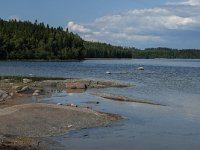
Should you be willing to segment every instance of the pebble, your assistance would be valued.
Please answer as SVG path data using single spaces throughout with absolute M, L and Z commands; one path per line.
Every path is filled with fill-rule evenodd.
M 77 105 L 73 104 L 69 104 L 66 106 L 77 107 L 79 107 Z
M 40 90 L 35 90 L 34 93 L 40 93 L 42 91 Z
M 64 105 L 61 103 L 57 103 L 57 105 Z
M 35 96 L 39 96 L 39 93 L 35 92 L 31 95 Z
M 66 127 L 70 128 L 74 126 L 73 125 L 69 125 Z

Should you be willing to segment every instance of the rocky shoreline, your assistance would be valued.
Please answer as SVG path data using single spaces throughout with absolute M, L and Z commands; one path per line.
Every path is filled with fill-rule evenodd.
M 112 87 L 119 88 L 131 86 L 129 84 L 117 82 L 116 81 L 100 80 L 98 81 L 94 80 L 90 80 L 70 79 L 56 80 L 47 78 L 46 80 L 42 80 L 35 78 L 37 79 L 36 81 L 34 77 L 30 78 L 21 78 L 20 80 L 14 79 L 11 78 L 5 79 L 0 80 L 0 102 L 4 102 L 13 99 L 21 97 L 30 96 L 36 96 L 48 94 L 47 87 L 49 87 L 63 90 L 67 90 L 76 92 L 76 90 L 85 90 L 93 88 L 108 88 Z
M 65 105 L 59 104 L 55 104 L 33 103 L 32 98 L 35 97 L 46 96 L 51 93 L 50 89 L 57 89 L 70 91 L 75 92 L 78 90 L 82 90 L 84 91 L 88 89 L 95 88 L 124 87 L 131 86 L 128 84 L 111 81 L 82 80 L 78 79 L 49 79 L 29 77 L 24 77 L 16 78 L 11 77 L 3 78 L 1 76 L 0 85 L 0 134 L 1 132 L 0 141 L 0 149 L 39 149 L 37 142 L 37 138 L 44 137 L 53 136 L 65 133 L 72 130 L 78 130 L 84 128 L 90 128 L 102 126 L 106 126 L 113 122 L 120 120 L 125 119 L 125 118 L 119 115 L 100 112 L 97 112 L 89 108 L 80 108 L 73 104 Z

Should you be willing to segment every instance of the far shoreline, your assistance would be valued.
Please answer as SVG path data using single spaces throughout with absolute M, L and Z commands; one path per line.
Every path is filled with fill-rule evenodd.
M 150 59 L 144 58 L 87 58 L 79 60 L 77 59 L 61 60 L 49 60 L 33 59 L 25 59 L 19 60 L 21 59 L 12 60 L 8 59 L 10 60 L 0 60 L 0 62 L 81 62 L 89 60 L 200 60 L 200 59 L 184 58 L 148 58 Z

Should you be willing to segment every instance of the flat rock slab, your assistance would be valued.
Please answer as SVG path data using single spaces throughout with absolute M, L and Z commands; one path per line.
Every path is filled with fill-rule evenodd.
M 80 89 L 95 88 L 103 88 L 116 87 L 120 88 L 121 87 L 126 87 L 130 86 L 130 85 L 126 83 L 122 83 L 114 81 L 104 80 L 66 80 L 65 83 L 67 89 Z
M 82 108 L 77 108 L 66 106 L 60 106 L 52 104 L 45 104 L 37 103 L 35 104 L 28 104 L 18 105 L 2 109 L 0 109 L 0 133 L 4 135 L 12 135 L 30 137 L 44 137 L 57 135 L 66 133 L 67 131 L 77 129 L 95 127 L 103 126 L 107 125 L 113 121 L 116 121 L 123 118 L 119 117 L 121 116 L 102 113 L 96 112 L 90 109 Z
M 118 95 L 107 93 L 92 93 L 92 95 L 98 96 L 104 98 L 116 101 L 128 102 L 132 102 L 144 104 L 154 105 L 165 106 L 165 105 L 160 104 L 152 102 L 151 102 L 144 100 L 134 99 L 129 97 Z

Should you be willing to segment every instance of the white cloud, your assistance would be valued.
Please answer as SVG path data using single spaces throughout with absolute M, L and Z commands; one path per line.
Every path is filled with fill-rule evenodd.
M 71 21 L 71 22 L 68 23 L 67 28 L 72 31 L 76 32 L 85 33 L 90 32 L 90 29 L 85 28 L 83 25 L 80 25 L 75 23 Z
M 188 1 L 174 2 L 169 2 L 166 4 L 175 5 L 185 5 L 198 6 L 200 5 L 200 0 L 186 0 Z
M 159 28 L 176 29 L 182 29 L 187 28 L 187 27 L 195 22 L 193 18 L 191 17 L 184 17 L 178 16 L 169 11 L 168 9 L 164 8 L 154 8 L 150 9 L 132 10 L 130 10 L 121 14 L 106 16 L 99 18 L 95 20 L 94 25 L 102 27 L 101 29 L 106 30 L 122 29 L 123 31 L 129 29 L 128 32 L 134 32 L 140 31 L 145 29 L 150 29 L 155 30 Z
M 197 6 L 195 5 L 200 5 L 200 0 L 189 0 L 185 2 L 183 2 L 183 4 L 188 5 Z
M 171 31 L 180 31 L 182 32 L 199 30 L 200 24 L 200 0 L 190 0 L 186 1 L 178 2 L 165 5 L 158 7 L 143 9 L 135 9 L 122 12 L 110 15 L 103 16 L 94 20 L 93 22 L 82 25 L 71 22 L 68 23 L 68 28 L 72 31 L 80 34 L 84 39 L 89 40 L 97 41 L 108 42 L 112 44 L 123 45 L 130 44 L 127 46 L 134 46 L 136 42 L 138 44 L 146 42 L 150 43 L 164 44 L 168 42 L 170 35 Z

